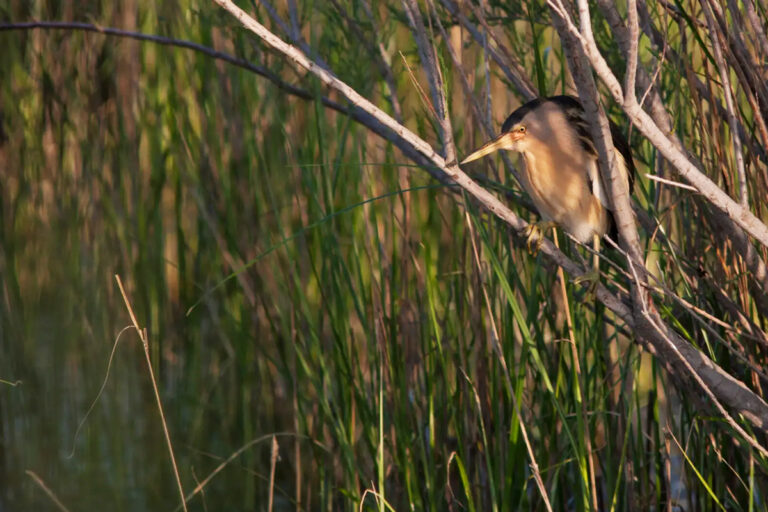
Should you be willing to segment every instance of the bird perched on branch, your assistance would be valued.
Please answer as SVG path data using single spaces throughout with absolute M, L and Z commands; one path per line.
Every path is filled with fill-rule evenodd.
M 523 158 L 521 184 L 531 197 L 544 221 L 529 225 L 527 230 L 528 246 L 540 247 L 542 233 L 557 224 L 583 244 L 592 242 L 595 250 L 595 267 L 576 281 L 590 281 L 592 292 L 599 278 L 598 255 L 601 237 L 616 229 L 604 185 L 598 167 L 598 156 L 581 103 L 572 96 L 555 96 L 530 101 L 513 112 L 503 124 L 501 134 L 472 153 L 462 161 L 462 165 L 501 149 L 521 153 Z M 615 124 L 611 123 L 611 132 L 619 170 L 631 195 L 635 169 L 628 143 Z

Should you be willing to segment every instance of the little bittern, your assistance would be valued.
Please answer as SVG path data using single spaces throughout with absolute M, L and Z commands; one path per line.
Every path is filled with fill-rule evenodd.
M 530 101 L 513 112 L 503 124 L 501 134 L 472 153 L 460 163 L 465 164 L 501 149 L 522 153 L 521 184 L 531 197 L 547 227 L 557 223 L 581 243 L 593 242 L 598 253 L 601 236 L 608 234 L 615 226 L 598 168 L 597 154 L 581 104 L 577 99 L 570 96 L 556 96 Z M 633 186 L 635 168 L 627 141 L 616 126 L 611 122 L 611 132 L 619 169 L 630 194 Z M 529 230 L 529 246 L 532 237 L 538 229 L 535 225 Z M 599 277 L 596 266 L 587 279 Z

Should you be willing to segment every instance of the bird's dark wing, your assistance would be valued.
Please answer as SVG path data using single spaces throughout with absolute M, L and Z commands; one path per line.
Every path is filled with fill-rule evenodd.
M 636 170 L 629 144 L 618 126 L 614 123 L 610 121 L 610 128 L 614 146 L 619 153 L 623 157 L 627 172 L 629 194 L 632 195 L 635 178 Z

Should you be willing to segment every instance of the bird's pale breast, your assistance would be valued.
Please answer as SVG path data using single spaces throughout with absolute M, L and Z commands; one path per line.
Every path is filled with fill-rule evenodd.
M 582 243 L 591 242 L 593 234 L 603 235 L 607 230 L 607 217 L 605 209 L 589 188 L 587 162 L 579 161 L 548 147 L 545 151 L 523 152 L 525 167 L 523 184 L 543 217 L 554 221 Z M 530 171 L 536 168 L 536 172 Z

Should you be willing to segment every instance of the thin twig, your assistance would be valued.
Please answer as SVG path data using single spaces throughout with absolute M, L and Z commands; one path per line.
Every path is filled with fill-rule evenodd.
M 119 341 L 123 333 L 134 327 L 132 326 L 125 326 L 118 334 L 113 344 L 111 352 L 108 361 L 106 372 L 100 388 L 91 404 L 84 415 L 80 420 L 73 436 L 72 444 L 72 448 L 70 452 L 66 457 L 68 459 L 74 457 L 77 439 L 82 428 L 85 424 L 90 414 L 98 402 L 106 387 L 109 377 L 112 365 Z
M 659 176 L 647 173 L 645 175 L 647 178 L 660 183 L 671 186 L 686 190 L 689 190 L 695 192 L 699 192 L 695 187 L 671 180 L 666 179 Z
M 148 368 L 148 371 L 154 392 L 168 450 L 174 474 L 181 500 L 182 509 L 186 512 L 187 508 L 182 484 L 176 461 L 172 444 L 163 409 L 162 403 L 154 373 L 149 350 L 149 343 L 146 329 L 142 329 L 139 325 L 132 307 L 126 293 L 119 275 L 116 274 L 115 277 L 122 296 L 133 325 L 141 339 Z
M 274 437 L 294 437 L 298 439 L 307 437 L 291 432 L 277 432 L 279 433 L 267 434 L 251 440 L 246 443 L 232 453 L 210 472 L 203 480 L 199 482 L 193 490 L 186 495 L 185 502 L 188 502 L 196 495 L 203 492 L 208 483 L 233 461 L 243 453 L 255 445 L 273 438 Z M 327 452 L 327 448 L 315 440 L 314 445 Z M 180 511 L 180 506 L 176 508 L 175 512 Z
M 35 483 L 44 491 L 49 498 L 56 506 L 60 511 L 65 512 L 69 512 L 69 510 L 59 499 L 55 494 L 43 481 L 34 471 L 30 470 L 25 470 L 25 473 L 32 478 Z
M 733 99 L 729 75 L 729 68 L 725 61 L 719 38 L 719 31 L 712 12 L 710 0 L 704 0 L 702 4 L 704 13 L 707 20 L 714 55 L 720 78 L 728 116 L 728 120 L 739 182 L 739 197 L 741 205 L 749 209 L 749 197 L 746 173 L 742 151 L 742 146 Z
M 272 437 L 270 464 L 269 490 L 268 499 L 268 504 L 267 511 L 272 512 L 273 508 L 274 488 L 276 465 L 279 455 L 279 445 L 276 437 L 274 434 Z

